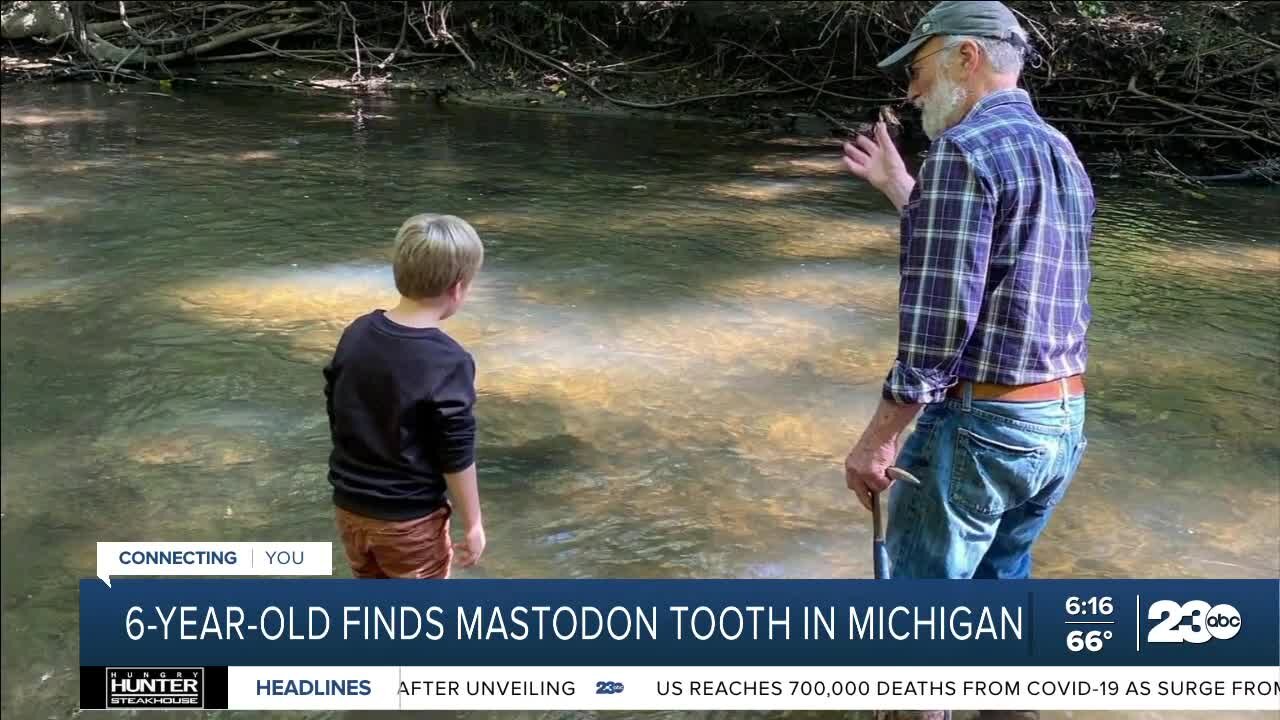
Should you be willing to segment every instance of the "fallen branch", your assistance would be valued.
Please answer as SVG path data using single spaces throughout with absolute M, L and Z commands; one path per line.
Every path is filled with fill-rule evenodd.
M 1229 183 L 1248 182 L 1254 180 L 1260 180 L 1270 183 L 1276 183 L 1278 180 L 1269 177 L 1261 172 L 1250 169 L 1241 172 L 1235 173 L 1200 176 L 1188 176 L 1193 180 L 1203 183 Z
M 721 38 L 718 42 L 738 47 L 780 72 L 793 82 L 801 85 L 806 88 L 814 90 L 821 94 L 825 94 L 838 98 L 857 102 L 876 103 L 898 103 L 906 99 L 902 97 L 890 98 L 867 98 L 850 96 L 833 92 L 824 88 L 801 81 L 779 66 L 760 55 L 756 52 L 732 40 Z
M 456 49 L 466 61 L 473 73 L 478 70 L 478 65 L 471 57 L 448 29 L 447 22 L 447 11 L 449 3 L 444 3 L 444 7 L 441 7 L 438 14 L 440 27 L 438 33 L 431 24 L 434 3 L 429 3 L 424 0 L 422 4 L 424 26 L 431 37 L 434 44 L 438 44 L 442 38 Z
M 442 7 L 440 11 L 440 18 L 441 32 L 445 37 L 459 52 L 467 62 L 473 72 L 479 68 L 476 63 L 448 29 L 446 22 L 447 4 L 446 7 Z
M 1194 185 L 1200 185 L 1201 183 L 1190 176 L 1179 168 L 1156 149 L 1152 151 L 1158 159 L 1167 166 L 1188 182 Z
M 109 62 L 116 62 L 129 66 L 140 64 L 163 63 L 197 56 L 215 49 L 244 40 L 284 31 L 295 32 L 322 24 L 325 20 L 314 20 L 306 23 L 292 24 L 281 22 L 267 23 L 246 28 L 214 38 L 204 43 L 180 50 L 160 55 L 155 55 L 144 52 L 136 54 L 139 46 L 126 50 L 97 35 L 93 35 L 86 43 L 87 53 L 94 59 Z
M 270 50 L 265 50 L 261 51 L 215 56 L 206 56 L 199 58 L 203 62 L 239 61 L 274 56 L 277 55 Z M 306 59 L 299 56 L 294 59 L 300 60 Z
M 122 17 L 122 20 L 93 23 L 87 25 L 88 32 L 104 36 L 117 32 L 125 28 L 126 25 Z M 151 14 L 140 16 L 129 22 L 140 25 L 169 15 L 165 12 L 156 12 Z
M 1136 75 L 1130 77 L 1128 88 L 1130 92 L 1141 97 L 1147 98 L 1163 105 L 1196 117 L 1229 130 L 1246 135 L 1266 144 L 1280 147 L 1280 141 L 1264 137 L 1246 129 L 1236 127 L 1185 107 L 1181 105 L 1142 91 L 1136 88 Z
M 823 117 L 836 128 L 840 130 L 850 137 L 852 137 L 858 134 L 856 130 L 839 120 L 820 108 L 816 108 L 815 111 Z
M 660 72 L 658 71 L 628 71 L 619 69 L 627 66 L 640 64 L 677 52 L 674 50 L 668 50 L 631 60 L 618 62 L 607 65 L 598 66 L 590 69 L 596 72 L 606 73 L 627 74 L 635 74 L 639 72 Z M 691 67 L 706 61 L 705 59 L 682 67 Z
M 1248 38 L 1277 50 L 1280 50 L 1280 44 L 1252 34 L 1247 34 Z
M 391 52 L 379 65 L 379 69 L 384 69 L 393 62 L 397 55 L 403 47 L 406 40 L 410 14 L 408 8 L 408 4 L 406 0 L 402 9 L 402 22 L 399 37 L 396 46 Z
M 1116 127 L 1128 129 L 1160 127 L 1185 123 L 1192 120 L 1188 117 L 1183 117 L 1142 123 L 1101 120 L 1086 118 L 1044 117 L 1045 122 L 1066 124 Z
M 350 10 L 346 2 L 342 2 L 341 6 L 351 20 L 352 24 L 353 46 L 355 53 L 356 72 L 354 77 L 358 79 L 363 79 L 362 69 L 361 68 L 359 35 L 356 29 L 358 22 Z
M 256 38 L 251 41 L 263 49 L 266 54 L 293 60 L 318 64 L 334 65 L 344 68 L 348 67 L 347 63 L 326 59 L 322 56 L 334 56 L 345 57 L 345 53 L 338 51 L 315 51 L 311 52 L 283 51 L 275 47 L 266 45 L 261 39 Z M 214 60 L 214 58 L 201 58 L 205 60 Z M 314 57 L 319 54 L 323 57 Z M 250 53 L 251 56 L 258 53 Z
M 122 65 L 137 51 L 142 48 L 138 47 L 135 47 L 130 50 L 128 54 L 117 63 L 113 69 L 110 82 L 114 85 L 116 75 L 119 71 Z
M 1275 54 L 1252 66 L 1215 78 L 1204 83 L 1199 87 L 1204 88 L 1208 88 L 1230 79 L 1249 74 L 1267 67 L 1280 65 L 1280 54 Z
M 169 93 L 152 92 L 144 91 L 139 94 L 146 95 L 164 97 L 181 103 L 185 101 L 181 98 Z
M 507 45 L 518 52 L 542 64 L 564 73 L 595 94 L 613 104 L 623 107 L 646 110 L 659 110 L 691 103 L 717 99 L 767 94 L 782 94 L 804 90 L 805 86 L 795 86 L 783 89 L 768 89 L 716 94 L 688 97 L 660 103 L 639 103 L 615 98 L 596 88 L 589 82 L 563 64 L 533 51 L 527 49 L 500 35 L 494 35 L 495 39 Z

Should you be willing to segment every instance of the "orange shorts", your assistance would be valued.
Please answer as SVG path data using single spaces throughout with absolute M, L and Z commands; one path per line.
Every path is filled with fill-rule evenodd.
M 391 521 L 372 518 L 352 513 L 341 508 L 336 508 L 336 522 L 352 572 L 356 578 L 427 578 L 444 579 L 449 577 L 453 552 L 449 532 L 450 509 L 447 505 L 424 517 L 406 521 Z

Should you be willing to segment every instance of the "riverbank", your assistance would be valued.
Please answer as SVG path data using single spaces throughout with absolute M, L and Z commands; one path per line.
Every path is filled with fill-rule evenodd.
M 48 58 L 26 58 L 18 62 L 6 57 L 5 82 L 103 82 L 123 93 L 142 92 L 169 95 L 180 101 L 183 93 L 202 86 L 213 88 L 241 87 L 278 93 L 351 97 L 407 96 L 425 103 L 516 110 L 525 112 L 641 118 L 662 121 L 701 122 L 725 131 L 769 137 L 789 137 L 802 144 L 834 146 L 853 131 L 866 128 L 867 122 L 849 116 L 839 117 L 807 104 L 774 100 L 763 103 L 737 102 L 715 109 L 641 109 L 619 105 L 590 95 L 572 94 L 531 74 L 521 77 L 508 67 L 504 82 L 475 74 L 461 63 L 410 72 L 371 81 L 353 82 L 348 76 L 290 62 L 246 63 L 204 70 L 161 81 L 99 79 L 66 72 Z M 1276 183 L 1278 165 L 1241 165 L 1231 160 L 1214 162 L 1203 158 L 1175 157 L 1182 167 L 1172 166 L 1172 160 L 1143 148 L 1119 149 L 1074 138 L 1084 164 L 1099 177 L 1144 182 L 1155 180 L 1181 186 L 1190 193 L 1205 189 L 1220 175 L 1225 182 Z M 634 102 L 653 104 L 670 95 L 671 88 L 651 82 L 643 94 L 631 98 Z M 904 152 L 922 153 L 928 141 L 919 132 L 900 139 Z M 1199 181 L 1188 173 L 1197 172 L 1208 179 Z
M 418 93 L 436 102 L 476 104 L 532 110 L 708 120 L 742 130 L 836 139 L 860 131 L 885 105 L 896 109 L 905 122 L 903 142 L 925 145 L 915 113 L 905 106 L 901 78 L 877 71 L 874 63 L 899 43 L 930 3 L 758 2 L 634 2 L 470 3 L 347 3 L 273 4 L 227 12 L 224 5 L 193 3 L 208 10 L 198 24 L 187 11 L 149 2 L 127 3 L 130 20 L 78 5 L 58 16 L 58 3 L 7 3 L 5 32 L 17 61 L 5 61 L 5 81 L 72 79 L 119 85 L 143 82 L 153 91 L 179 93 L 187 83 L 264 88 L 283 92 Z M 1037 50 L 1023 75 L 1042 115 L 1070 136 L 1092 167 L 1110 174 L 1133 174 L 1197 186 L 1205 180 L 1280 181 L 1280 52 L 1279 3 L 1262 3 L 1014 2 Z M 12 22 L 16 4 L 29 9 L 24 22 Z

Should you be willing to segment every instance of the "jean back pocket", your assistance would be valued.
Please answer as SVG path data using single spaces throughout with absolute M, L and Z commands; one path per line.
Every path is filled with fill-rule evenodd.
M 1049 449 L 1044 446 L 1025 446 L 1005 440 L 992 439 L 962 427 L 957 429 L 956 450 L 949 490 L 949 499 L 952 504 L 979 516 L 998 516 L 1030 499 L 1038 492 Z M 1026 434 L 1017 432 L 1019 441 Z

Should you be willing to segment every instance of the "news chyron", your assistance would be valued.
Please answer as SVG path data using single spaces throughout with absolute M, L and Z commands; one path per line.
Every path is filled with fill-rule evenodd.
M 281 711 L 407 710 L 560 711 L 877 710 L 906 709 L 1086 711 L 1275 711 L 1280 692 L 1280 582 L 1271 580 L 1040 580 L 964 583 L 905 579 L 887 583 L 825 580 L 663 580 L 475 579 L 451 583 L 314 578 L 128 578 L 109 586 L 102 579 L 80 581 L 81 709 Z

